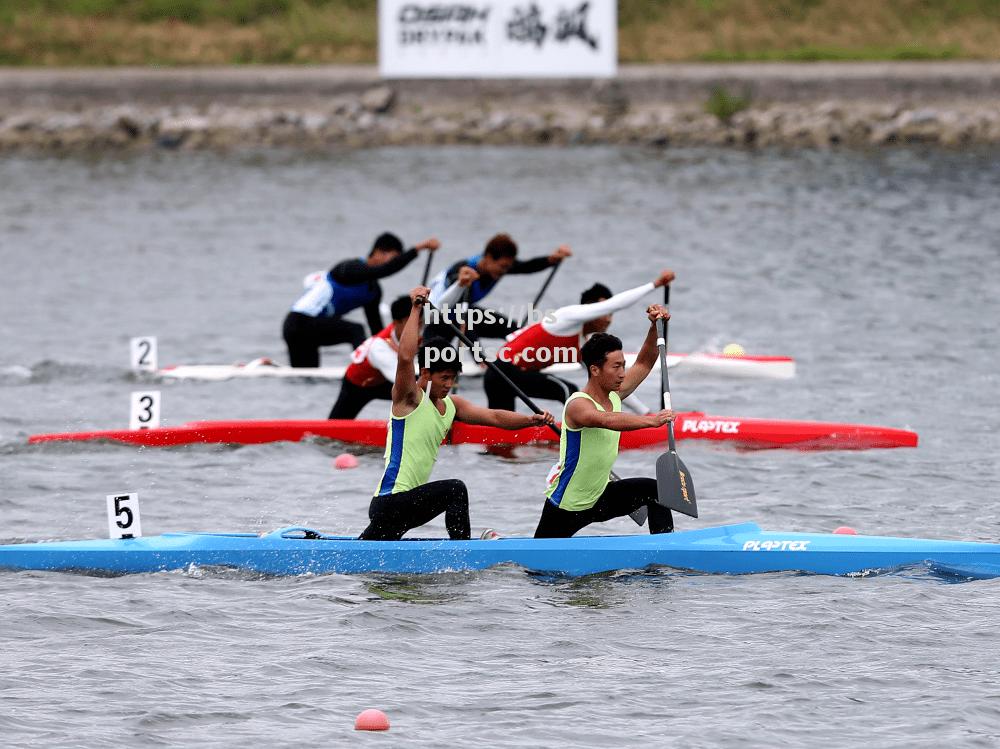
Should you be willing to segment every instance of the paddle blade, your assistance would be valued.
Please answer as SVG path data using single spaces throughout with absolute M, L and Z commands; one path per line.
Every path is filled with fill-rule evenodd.
M 673 510 L 697 519 L 698 514 L 693 480 L 688 470 L 674 451 L 668 451 L 659 457 L 656 464 L 656 473 L 659 504 Z

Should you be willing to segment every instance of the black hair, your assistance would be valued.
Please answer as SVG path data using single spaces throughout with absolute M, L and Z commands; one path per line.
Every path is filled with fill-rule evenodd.
M 607 355 L 612 352 L 623 350 L 622 341 L 616 336 L 605 333 L 594 333 L 581 349 L 581 358 L 585 367 L 589 370 L 589 366 L 602 366 L 605 362 Z
M 381 234 L 376 238 L 369 256 L 377 250 L 392 252 L 403 252 L 403 244 L 400 238 L 394 234 L 387 232 Z
M 447 340 L 442 338 L 432 338 L 425 341 L 419 353 L 418 364 L 419 369 L 428 369 L 432 375 L 438 372 L 452 371 L 457 375 L 462 372 L 462 363 L 459 357 L 459 350 Z M 431 351 L 436 352 L 434 356 L 430 356 Z M 434 360 L 429 362 L 430 357 Z
M 582 293 L 580 299 L 580 304 L 589 304 L 597 302 L 603 299 L 608 299 L 612 297 L 612 293 L 608 287 L 600 283 L 596 283 Z
M 390 307 L 390 313 L 393 321 L 399 321 L 408 319 L 412 308 L 412 301 L 409 296 L 403 296 L 399 297 L 393 301 Z
M 489 240 L 485 248 L 484 253 L 488 256 L 494 259 L 511 258 L 516 258 L 518 249 L 516 244 L 510 236 L 504 233 L 496 235 Z

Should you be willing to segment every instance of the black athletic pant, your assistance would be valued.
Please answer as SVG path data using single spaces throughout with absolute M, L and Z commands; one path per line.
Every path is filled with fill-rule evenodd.
M 451 540 L 468 540 L 471 534 L 470 527 L 468 493 L 465 485 L 461 480 L 451 479 L 427 483 L 403 493 L 373 497 L 369 510 L 370 524 L 359 537 L 360 540 L 399 540 L 409 530 L 427 523 L 444 512 L 446 525 Z
M 337 400 L 329 413 L 328 419 L 354 419 L 369 402 L 376 399 L 392 400 L 392 383 L 386 382 L 376 386 L 362 387 L 356 385 L 345 378 L 342 382 L 340 393 Z
M 657 502 L 657 481 L 650 478 L 630 478 L 610 482 L 594 506 L 586 510 L 572 511 L 559 508 L 546 498 L 540 520 L 535 533 L 535 538 L 561 538 L 570 537 L 583 528 L 590 524 L 628 515 L 643 506 L 647 507 L 650 534 L 667 533 L 673 530 L 672 512 Z
M 481 338 L 503 339 L 521 327 L 517 321 L 511 321 L 494 311 L 490 311 L 495 319 L 493 322 L 478 322 L 466 332 L 470 338 L 474 340 Z M 450 341 L 454 337 L 454 333 L 448 323 L 442 322 L 426 325 L 423 332 L 424 341 L 433 338 L 440 338 Z M 448 318 L 460 326 L 459 316 L 452 310 Z M 472 309 L 487 311 L 482 308 L 474 305 Z M 478 315 L 476 319 L 481 319 Z
M 530 397 L 558 401 L 564 403 L 570 395 L 579 389 L 574 383 L 539 371 L 525 371 L 508 362 L 496 361 L 497 367 L 524 392 Z M 484 375 L 484 386 L 490 408 L 495 409 L 516 410 L 515 393 L 504 379 L 489 368 Z
M 294 367 L 320 367 L 319 347 L 347 343 L 356 349 L 367 337 L 363 326 L 339 317 L 312 317 L 292 310 L 285 318 L 283 326 L 283 336 L 288 349 L 290 365 Z

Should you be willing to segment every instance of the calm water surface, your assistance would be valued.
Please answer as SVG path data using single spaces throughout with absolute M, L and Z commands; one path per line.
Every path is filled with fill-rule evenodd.
M 568 303 L 597 279 L 620 291 L 674 268 L 671 343 L 680 351 L 740 342 L 748 351 L 794 355 L 801 375 L 791 382 L 735 381 L 675 374 L 674 406 L 728 415 L 853 421 L 911 428 L 921 433 L 919 449 L 852 453 L 738 452 L 683 442 L 682 453 L 698 482 L 702 519 L 678 519 L 680 529 L 749 520 L 774 529 L 827 531 L 846 522 L 862 532 L 1000 540 L 996 333 L 1000 312 L 1000 161 L 996 152 L 751 153 L 591 149 L 386 149 L 313 156 L 172 154 L 97 160 L 0 158 L 0 540 L 104 536 L 104 494 L 139 491 L 144 530 L 265 530 L 290 523 L 358 533 L 382 460 L 366 452 L 357 471 L 333 471 L 338 446 L 321 443 L 141 450 L 109 445 L 26 447 L 29 433 L 126 426 L 129 391 L 149 385 L 126 372 L 129 336 L 158 335 L 162 363 L 223 363 L 284 354 L 279 326 L 306 273 L 367 250 L 375 234 L 390 228 L 411 244 L 433 234 L 444 242 L 435 266 L 475 253 L 498 230 L 512 233 L 528 257 L 568 242 L 576 252 L 545 297 L 550 306 Z M 678 746 L 995 746 L 1000 739 L 1000 582 L 955 583 L 915 571 L 857 580 L 780 574 L 733 579 L 664 571 L 555 581 L 503 569 L 469 574 L 262 579 L 230 572 L 197 571 L 118 578 L 0 572 L 0 744 L 59 746 L 296 744 Z M 538 448 L 504 461 L 469 447 L 445 447 L 434 476 L 462 476 L 470 485 L 474 526 L 515 534 L 533 530 L 552 453 Z M 238 381 L 219 384 L 162 382 L 164 423 L 227 418 L 323 418 L 336 395 L 338 384 Z M 352 716 L 372 705 L 387 711 L 394 725 L 388 736 L 355 735 Z M 516 305 L 532 298 L 544 278 L 506 279 L 490 302 Z M 617 315 L 612 329 L 634 348 L 646 330 L 640 308 Z M 623 453 L 617 472 L 650 476 L 656 453 Z M 387 297 L 404 292 L 420 279 L 417 264 L 385 283 Z M 626 520 L 606 525 L 602 532 L 634 532 Z M 650 381 L 639 395 L 655 403 L 657 385 Z M 363 416 L 382 418 L 386 404 L 374 403 Z

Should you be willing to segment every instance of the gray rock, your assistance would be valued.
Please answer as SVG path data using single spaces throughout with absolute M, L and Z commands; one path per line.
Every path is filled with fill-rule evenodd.
M 376 113 L 386 113 L 390 111 L 395 102 L 395 92 L 391 87 L 385 86 L 379 86 L 365 92 L 360 99 L 360 104 L 366 111 Z

